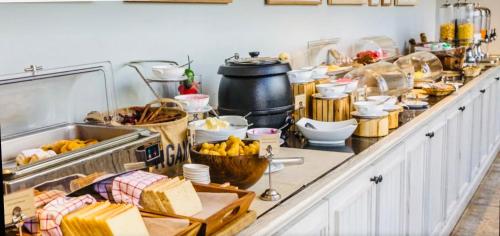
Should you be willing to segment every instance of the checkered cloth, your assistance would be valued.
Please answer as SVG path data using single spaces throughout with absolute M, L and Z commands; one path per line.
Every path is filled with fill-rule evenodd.
M 49 191 L 42 192 L 38 195 L 36 195 L 34 200 L 35 206 L 36 209 L 41 208 L 47 204 L 48 203 L 60 197 L 64 197 L 66 194 L 65 192 L 57 190 L 51 190 Z M 33 218 L 30 219 L 26 220 L 25 221 L 24 226 L 30 233 L 35 234 L 39 232 L 39 223 L 37 219 Z
M 139 201 L 143 190 L 148 186 L 156 182 L 168 178 L 165 176 L 142 171 L 134 171 L 117 177 L 113 180 L 112 187 L 112 196 L 116 203 L 123 203 L 132 204 L 136 206 L 140 207 Z
M 60 228 L 60 225 L 64 216 L 69 213 L 84 207 L 85 206 L 96 202 L 96 200 L 91 196 L 87 194 L 82 196 L 73 198 L 69 197 L 59 197 L 53 200 L 47 204 L 42 208 L 37 209 L 36 214 L 36 219 L 31 221 L 27 228 L 29 232 L 33 234 L 37 234 L 41 232 L 41 235 L 46 236 L 63 236 L 62 232 Z
M 112 194 L 112 190 L 113 178 L 108 179 L 105 178 L 109 178 L 112 174 L 107 174 L 96 179 L 94 182 L 95 183 L 93 187 L 95 192 L 96 192 L 101 196 L 106 199 L 114 202 L 114 200 Z M 102 179 L 107 179 L 105 180 L 101 181 Z

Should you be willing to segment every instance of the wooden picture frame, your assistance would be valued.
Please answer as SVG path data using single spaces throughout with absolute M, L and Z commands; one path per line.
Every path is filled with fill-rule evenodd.
M 369 6 L 379 6 L 380 4 L 380 0 L 369 0 L 368 3 Z
M 136 2 L 163 3 L 193 3 L 212 4 L 228 4 L 233 2 L 233 0 L 125 0 L 125 2 Z
M 266 4 L 269 5 L 320 5 L 322 2 L 322 0 L 266 0 Z
M 384 6 L 392 6 L 392 0 L 381 0 L 381 5 Z
M 418 2 L 418 0 L 393 0 L 395 1 L 394 5 L 397 6 L 416 6 Z
M 328 0 L 328 4 L 331 5 L 362 5 L 367 3 L 367 0 Z

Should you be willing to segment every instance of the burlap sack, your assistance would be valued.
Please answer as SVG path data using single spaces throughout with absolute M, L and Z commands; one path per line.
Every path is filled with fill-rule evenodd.
M 182 118 L 174 121 L 161 123 L 136 125 L 133 127 L 144 128 L 151 131 L 160 133 L 164 159 L 165 168 L 161 169 L 159 172 L 168 176 L 173 176 L 182 175 L 182 165 L 189 161 L 189 145 L 187 137 L 188 119 L 187 113 L 182 109 L 182 105 L 175 100 L 167 98 L 161 98 L 163 99 L 156 100 L 146 105 L 147 106 L 153 106 L 158 105 L 163 106 L 166 104 L 174 104 L 178 107 L 168 107 L 168 108 L 182 113 Z

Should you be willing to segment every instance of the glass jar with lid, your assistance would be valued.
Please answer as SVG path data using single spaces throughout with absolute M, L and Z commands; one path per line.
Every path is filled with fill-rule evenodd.
M 475 9 L 474 4 L 466 2 L 459 2 L 454 4 L 455 14 L 456 19 L 458 28 L 457 29 L 458 33 L 458 37 L 457 39 L 459 44 L 463 46 L 468 46 L 472 44 L 474 37 L 474 11 Z
M 483 40 L 482 33 L 482 28 L 483 18 L 485 18 L 485 14 L 484 13 L 479 6 L 480 5 L 476 3 L 474 7 L 474 19 L 473 17 L 474 25 L 474 43 L 477 43 Z
M 440 7 L 439 12 L 439 16 L 440 22 L 439 20 L 440 28 L 440 41 L 445 42 L 453 42 L 455 38 L 455 14 L 454 9 L 452 3 L 451 5 L 448 1 Z

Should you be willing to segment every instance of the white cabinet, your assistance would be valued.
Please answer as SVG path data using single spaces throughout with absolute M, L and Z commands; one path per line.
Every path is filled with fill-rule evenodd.
M 495 116 L 494 120 L 496 121 L 496 128 L 495 143 L 498 143 L 500 140 L 500 69 L 499 72 L 495 77 L 495 94 L 493 97 L 496 103 L 495 106 Z
M 471 106 L 473 115 L 472 114 L 473 119 L 472 126 L 473 124 L 471 139 L 471 178 L 477 175 L 480 167 L 481 153 L 481 148 L 482 124 L 481 120 L 482 110 L 482 97 L 480 93 L 476 91 L 472 92 Z
M 426 214 L 427 218 L 425 234 L 435 234 L 439 232 L 443 225 L 445 217 L 444 212 L 445 207 L 444 202 L 445 191 L 444 186 L 444 181 L 445 177 L 444 173 L 445 161 L 444 155 L 445 153 L 444 146 L 446 138 L 446 119 L 438 118 L 430 127 L 430 132 L 426 134 L 429 138 L 429 159 L 427 167 L 428 173 L 428 179 L 427 183 L 428 187 L 425 191 L 427 193 L 425 197 L 428 201 L 426 208 Z
M 496 77 L 490 77 L 487 86 L 486 90 L 487 90 L 489 98 L 488 113 L 489 117 L 488 118 L 488 131 L 489 129 L 488 138 L 488 155 L 492 153 L 496 142 L 497 131 L 496 130 L 496 124 L 499 122 L 496 120 L 500 119 L 496 110 L 496 104 L 500 102 L 499 99 L 500 98 L 497 90 L 497 86 L 498 82 L 496 82 Z
M 330 208 L 330 227 L 329 231 L 333 235 L 403 235 L 406 216 L 405 181 L 405 151 L 404 144 L 400 144 L 388 152 L 382 155 L 383 157 L 380 161 L 367 168 L 352 181 L 346 184 L 342 191 L 335 193 L 329 198 Z
M 490 113 L 493 112 L 490 108 L 490 99 L 491 89 L 489 88 L 493 81 L 487 81 L 478 89 L 481 94 L 481 118 L 480 122 L 481 124 L 480 147 L 480 157 L 481 167 L 485 164 L 487 156 L 488 156 L 490 147 L 490 132 L 492 131 L 489 123 L 490 117 Z
M 458 193 L 459 197 L 463 196 L 469 185 L 472 177 L 471 175 L 472 167 L 472 145 L 473 123 L 473 108 L 471 99 L 467 98 L 462 104 L 460 122 L 458 127 L 460 131 L 459 138 L 459 158 L 458 181 Z
M 405 194 L 405 148 L 403 143 L 402 145 L 398 145 L 391 151 L 383 155 L 383 159 L 374 165 L 375 176 L 371 178 L 380 178 L 380 182 L 376 184 L 376 228 L 376 235 L 402 235 L 403 233 L 406 213 Z
M 446 159 L 445 157 L 446 165 L 445 164 L 446 172 L 446 177 L 445 186 L 446 198 L 445 196 L 446 204 L 446 217 L 448 218 L 453 212 L 453 210 L 457 203 L 459 196 L 459 172 L 461 175 L 460 162 L 460 146 L 461 124 L 462 112 L 463 106 L 458 107 L 454 107 L 446 112 L 447 116 L 446 121 L 447 122 L 446 127 Z
M 374 233 L 375 220 L 374 216 L 375 210 L 375 192 L 376 186 L 370 179 L 373 175 L 370 167 L 351 181 L 341 188 L 342 191 L 335 193 L 329 198 L 330 209 L 330 224 L 329 231 L 331 235 L 373 235 Z
M 425 197 L 424 197 L 427 179 L 428 145 L 429 140 L 425 135 L 427 131 L 425 129 L 421 129 L 407 139 L 406 145 L 406 161 L 407 177 L 406 182 L 407 204 L 407 215 L 405 225 L 405 234 L 410 235 L 424 235 L 424 231 L 425 219 L 424 215 L 425 207 Z
M 298 217 L 296 221 L 283 228 L 284 229 L 276 234 L 278 235 L 289 235 L 320 236 L 324 236 L 328 235 L 328 222 L 329 212 L 328 201 L 324 200 L 317 204 L 313 207 L 307 212 Z

